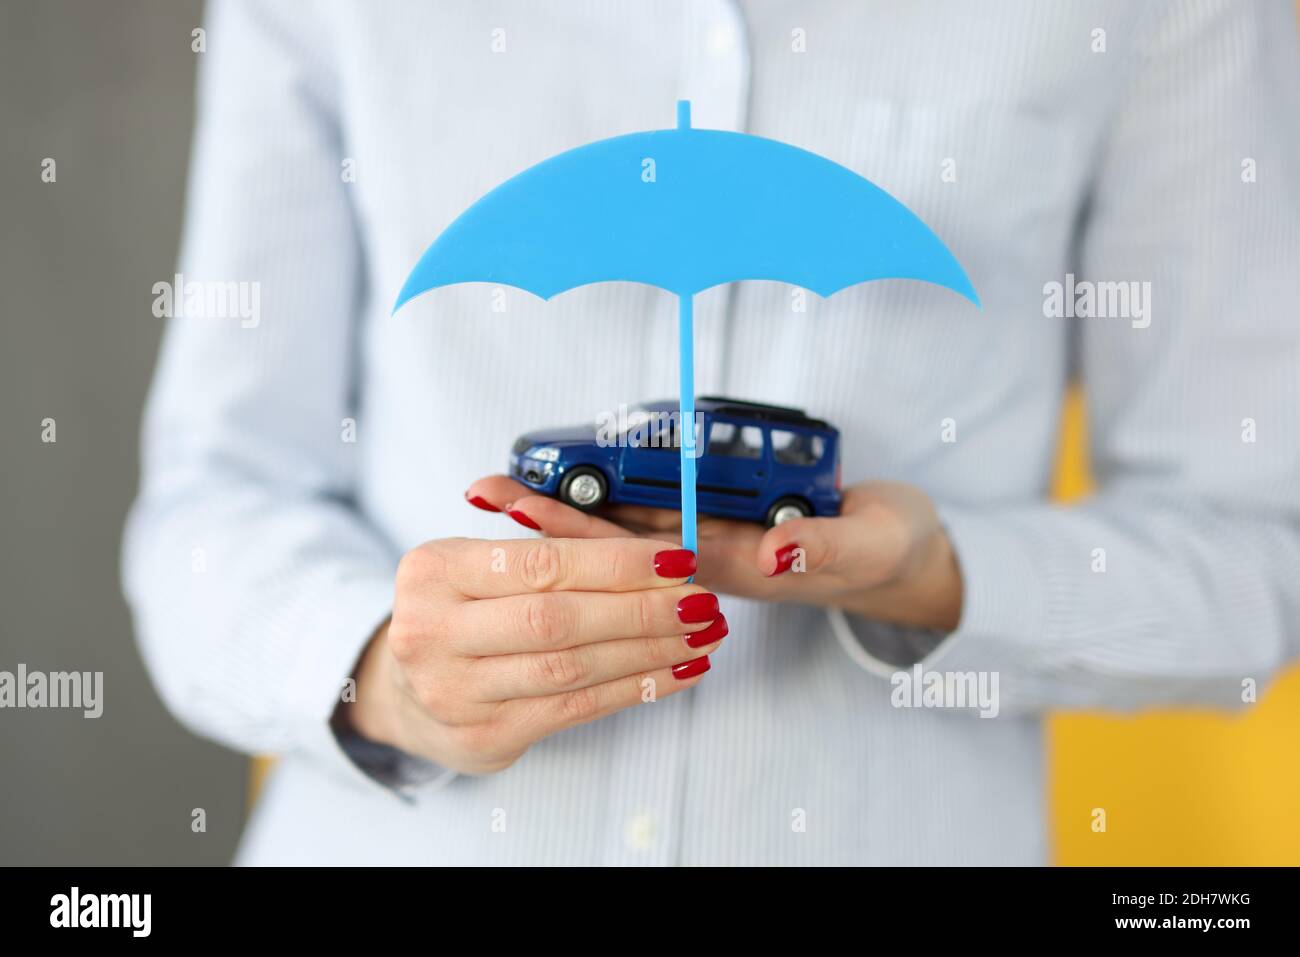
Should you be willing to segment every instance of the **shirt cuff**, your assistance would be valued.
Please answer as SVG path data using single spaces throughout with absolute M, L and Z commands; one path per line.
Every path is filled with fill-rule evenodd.
M 872 674 L 890 680 L 901 671 L 920 665 L 922 672 L 968 672 L 1007 675 L 1022 673 L 1043 655 L 1052 588 L 1041 562 L 1036 561 L 1032 533 L 990 516 L 987 511 L 949 507 L 940 509 L 940 516 L 957 558 L 963 581 L 963 608 L 958 627 L 948 634 L 886 624 L 835 610 L 828 612 L 833 632 L 851 659 Z M 1004 703 L 1010 682 L 1001 682 Z
M 1039 533 L 1006 515 L 983 509 L 940 507 L 940 518 L 956 556 L 963 583 L 962 614 L 957 629 L 948 635 L 922 663 L 929 670 L 1014 673 L 1032 669 L 1043 658 L 1049 633 L 1048 608 L 1064 606 L 1062 591 L 1069 582 L 1052 582 L 1050 572 L 1060 564 L 1049 543 L 1041 539 Z
M 456 776 L 456 772 L 429 761 L 384 744 L 372 741 L 353 732 L 344 730 L 336 733 L 337 743 L 354 765 L 376 782 L 408 800 L 413 800 L 419 790 L 426 788 L 432 790 L 440 788 Z
M 391 614 L 394 586 L 390 574 L 348 580 L 314 596 L 317 612 L 314 633 L 302 645 L 289 675 L 286 702 L 299 751 L 357 788 L 386 791 L 400 798 L 412 799 L 415 787 L 440 786 L 455 776 L 455 772 L 353 735 L 344 740 L 332 727 L 332 718 L 368 640 Z
M 947 637 L 943 633 L 888 624 L 846 613 L 838 609 L 829 609 L 828 614 L 832 630 L 846 652 L 858 665 L 876 676 L 889 678 L 900 669 L 909 667 L 922 661 L 936 649 Z

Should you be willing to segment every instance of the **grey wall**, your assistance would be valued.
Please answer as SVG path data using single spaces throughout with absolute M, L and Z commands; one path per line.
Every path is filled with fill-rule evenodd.
M 163 326 L 150 313 L 152 283 L 170 277 L 177 252 L 197 55 L 190 50 L 190 31 L 202 21 L 196 0 L 73 0 L 5 1 L 0 10 L 0 669 L 104 671 L 104 715 L 95 721 L 67 711 L 0 709 L 0 863 L 223 863 L 229 861 L 245 810 L 247 760 L 189 735 L 164 711 L 142 667 L 119 588 L 118 539 L 136 483 L 138 418 Z M 41 421 L 56 419 L 57 443 L 42 443 Z M 56 159 L 57 182 L 41 182 L 43 158 Z M 191 811 L 206 809 L 207 833 L 191 831 Z

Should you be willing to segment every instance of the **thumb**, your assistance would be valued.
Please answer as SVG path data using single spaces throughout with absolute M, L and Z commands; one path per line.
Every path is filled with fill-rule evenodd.
M 855 489 L 846 494 L 840 516 L 795 519 L 781 524 L 767 531 L 760 541 L 757 560 L 760 571 L 769 577 L 795 572 L 826 574 L 864 585 L 875 585 L 886 581 L 902 567 L 911 551 L 914 535 L 905 501 L 893 501 L 898 496 L 868 495 Z
M 764 576 L 773 577 L 789 573 L 800 574 L 825 570 L 835 565 L 844 549 L 843 530 L 839 527 L 844 520 L 837 518 L 810 518 L 791 519 L 768 530 L 759 541 L 756 556 L 759 570 Z

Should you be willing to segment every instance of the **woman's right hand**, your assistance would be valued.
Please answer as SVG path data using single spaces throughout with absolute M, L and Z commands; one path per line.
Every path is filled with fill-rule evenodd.
M 695 686 L 727 629 L 714 595 L 685 581 L 694 571 L 694 555 L 670 544 L 634 538 L 493 541 L 465 539 L 433 540 L 406 553 L 398 568 L 393 616 L 373 637 L 358 665 L 356 699 L 341 714 L 359 734 L 463 773 L 486 774 L 509 767 L 538 739 Z

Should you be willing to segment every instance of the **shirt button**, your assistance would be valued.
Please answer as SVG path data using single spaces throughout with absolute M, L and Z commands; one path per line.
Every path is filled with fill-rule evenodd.
M 625 825 L 624 834 L 625 843 L 629 849 L 639 851 L 648 851 L 654 844 L 656 827 L 654 818 L 648 813 L 640 813 L 629 818 Z
M 712 29 L 709 36 L 709 42 L 710 52 L 715 56 L 720 58 L 733 54 L 736 43 L 735 31 L 729 26 L 717 26 Z

